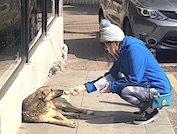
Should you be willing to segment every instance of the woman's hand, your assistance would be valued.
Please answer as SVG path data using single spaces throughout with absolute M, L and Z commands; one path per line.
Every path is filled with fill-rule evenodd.
M 79 85 L 73 88 L 68 89 L 70 90 L 70 94 L 74 96 L 78 95 L 82 92 L 86 91 L 86 89 L 85 85 Z
M 107 86 L 104 88 L 99 92 L 104 93 L 110 93 L 109 86 Z

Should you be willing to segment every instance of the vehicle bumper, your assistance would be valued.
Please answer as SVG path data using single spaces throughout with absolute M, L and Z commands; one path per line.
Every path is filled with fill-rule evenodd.
M 157 50 L 177 50 L 177 19 L 176 21 L 168 20 L 162 21 L 149 19 L 143 19 L 143 16 L 142 18 L 134 22 L 134 30 L 135 36 L 143 40 L 147 43 L 147 46 L 153 48 Z

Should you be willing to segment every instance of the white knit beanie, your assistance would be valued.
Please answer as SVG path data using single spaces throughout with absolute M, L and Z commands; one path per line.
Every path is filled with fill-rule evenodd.
M 125 36 L 124 33 L 121 28 L 120 29 L 117 25 L 111 24 L 109 20 L 105 19 L 103 19 L 100 23 L 100 41 L 102 42 L 117 41 L 121 41 L 123 40 Z

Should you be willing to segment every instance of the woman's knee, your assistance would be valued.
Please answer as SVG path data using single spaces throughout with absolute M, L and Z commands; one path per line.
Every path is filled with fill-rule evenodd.
M 121 97 L 126 96 L 131 96 L 132 94 L 132 92 L 134 92 L 132 88 L 129 86 L 125 87 L 124 87 L 120 93 L 120 96 L 123 96 Z

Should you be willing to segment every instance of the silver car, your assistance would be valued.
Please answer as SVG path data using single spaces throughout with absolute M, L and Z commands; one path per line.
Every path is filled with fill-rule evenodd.
M 120 26 L 124 31 L 126 35 L 132 35 L 146 42 L 148 48 L 149 48 L 155 52 L 161 50 L 177 50 L 177 0 L 101 0 L 99 12 L 99 21 L 104 18 L 108 18 L 111 22 L 116 24 Z

